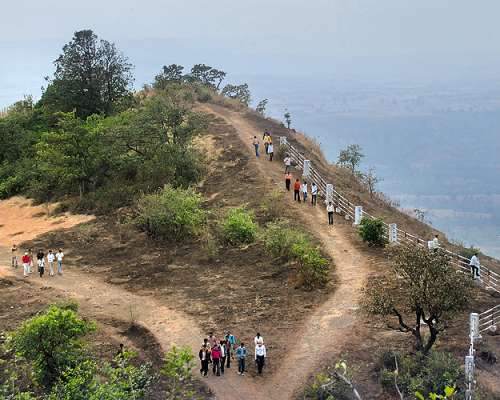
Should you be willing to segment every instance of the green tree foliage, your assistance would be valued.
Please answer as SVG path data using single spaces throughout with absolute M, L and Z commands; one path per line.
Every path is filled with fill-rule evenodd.
M 364 310 L 370 315 L 392 316 L 397 317 L 401 331 L 410 333 L 414 336 L 417 350 L 427 354 L 437 340 L 438 336 L 445 328 L 444 323 L 456 313 L 463 311 L 474 297 L 473 285 L 469 275 L 457 273 L 451 264 L 448 255 L 441 251 L 431 251 L 415 245 L 401 245 L 393 249 L 392 256 L 392 268 L 394 273 L 385 277 L 373 278 L 364 290 L 363 303 Z M 429 335 L 425 338 L 422 321 L 429 330 Z
M 256 108 L 256 112 L 263 116 L 265 115 L 266 108 L 268 103 L 268 99 L 263 99 L 257 104 Z
M 37 381 L 46 388 L 51 387 L 66 369 L 75 367 L 82 358 L 83 343 L 81 338 L 94 329 L 94 324 L 82 320 L 73 310 L 65 310 L 52 306 L 43 314 L 26 321 L 18 330 L 13 333 L 11 340 L 11 345 L 18 355 L 32 362 Z
M 338 159 L 338 164 L 343 166 L 347 166 L 351 171 L 354 174 L 356 170 L 364 156 L 364 155 L 360 146 L 356 144 L 352 144 L 345 149 L 340 152 Z
M 214 88 L 215 90 L 219 90 L 220 86 L 225 78 L 226 74 L 225 72 L 211 67 L 204 64 L 195 64 L 192 68 L 190 74 L 187 78 L 188 82 L 200 83 L 207 86 Z
M 161 373 L 169 380 L 169 391 L 167 399 L 177 400 L 184 399 L 193 399 L 195 394 L 192 383 L 192 371 L 195 365 L 195 358 L 190 348 L 186 346 L 180 348 L 174 345 L 166 354 L 163 367 Z
M 251 100 L 251 94 L 247 83 L 239 85 L 235 85 L 229 84 L 224 87 L 221 93 L 223 95 L 230 98 L 235 99 L 239 101 L 245 105 L 248 106 Z
M 167 88 L 170 85 L 174 83 L 181 83 L 183 80 L 183 73 L 184 67 L 180 65 L 175 64 L 171 64 L 167 66 L 163 66 L 161 73 L 155 76 L 155 81 L 154 79 L 153 87 L 158 90 L 162 90 Z
M 103 113 L 107 115 L 115 111 L 119 102 L 130 95 L 130 87 L 132 82 L 131 65 L 123 54 L 118 51 L 114 44 L 104 40 L 99 41 L 97 35 L 89 29 L 75 32 L 72 40 L 63 47 L 63 52 L 54 63 L 56 67 L 55 75 L 42 95 L 39 105 L 51 111 L 58 111 L 71 112 L 75 110 L 77 116 L 83 118 L 95 114 Z
M 253 219 L 253 215 L 243 206 L 241 206 L 230 210 L 223 221 L 221 222 L 220 226 L 222 238 L 225 242 L 234 245 L 250 244 L 255 241 L 257 233 L 257 225 Z
M 371 218 L 363 217 L 359 226 L 358 232 L 362 239 L 370 245 L 368 246 L 380 246 L 382 247 L 386 245 L 388 241 L 387 234 L 387 230 L 384 223 L 382 219 L 375 218 Z
M 285 123 L 288 129 L 290 129 L 292 121 L 291 115 L 289 111 L 287 110 L 286 109 L 284 115 Z
M 179 241 L 192 236 L 198 235 L 205 222 L 205 211 L 201 208 L 202 202 L 202 196 L 190 188 L 187 189 L 177 188 L 167 185 L 164 188 L 156 193 L 144 196 L 139 200 L 137 208 L 137 215 L 134 221 L 137 226 L 145 231 L 153 237 L 171 241 Z

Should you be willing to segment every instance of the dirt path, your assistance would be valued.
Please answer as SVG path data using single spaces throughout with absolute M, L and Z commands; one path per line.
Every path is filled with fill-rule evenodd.
M 376 262 L 358 251 L 349 239 L 353 228 L 340 224 L 331 229 L 326 224 L 326 214 L 323 207 L 294 203 L 290 195 L 285 197 L 285 202 L 303 222 L 322 242 L 323 250 L 331 256 L 336 266 L 336 289 L 330 298 L 308 316 L 303 326 L 290 337 L 290 350 L 281 362 L 279 371 L 272 375 L 254 379 L 236 375 L 234 366 L 224 378 L 209 377 L 205 381 L 219 400 L 284 400 L 292 398 L 295 392 L 301 388 L 310 374 L 324 361 L 336 356 L 349 343 L 350 335 L 357 322 L 355 313 L 361 288 L 369 274 L 369 265 Z M 151 296 L 138 296 L 115 285 L 104 283 L 97 276 L 78 271 L 74 266 L 66 266 L 65 275 L 61 277 L 39 279 L 36 275 L 29 278 L 35 286 L 49 286 L 77 299 L 83 312 L 90 317 L 98 319 L 114 318 L 126 321 L 134 320 L 144 326 L 154 334 L 164 350 L 168 349 L 172 343 L 191 346 L 196 352 L 204 334 L 195 320 L 184 314 L 174 310 Z M 0 203 L 0 255 L 0 274 L 12 274 L 12 270 L 7 267 L 10 254 L 9 248 L 12 243 L 32 239 L 38 235 L 51 230 L 70 227 L 86 221 L 89 217 L 67 216 L 60 220 L 50 219 L 43 215 L 43 208 L 34 210 L 21 198 L 16 198 L 11 201 Z M 261 135 L 239 114 L 215 106 L 211 111 L 222 117 L 235 128 L 239 136 L 252 155 L 253 149 L 251 142 L 254 135 Z M 270 163 L 265 157 L 251 162 L 251 167 L 256 169 L 267 185 L 282 185 L 282 165 L 280 160 Z M 25 221 L 22 228 L 15 227 L 19 221 Z
M 279 372 L 272 376 L 267 386 L 267 399 L 290 399 L 295 391 L 301 388 L 310 374 L 324 361 L 338 355 L 348 342 L 352 331 L 356 324 L 356 311 L 361 289 L 370 273 L 370 267 L 379 262 L 359 252 L 349 239 L 352 234 L 352 227 L 341 224 L 336 225 L 333 229 L 328 227 L 326 212 L 323 206 L 312 207 L 308 204 L 297 204 L 289 194 L 284 201 L 304 223 L 309 231 L 317 235 L 322 240 L 322 249 L 331 256 L 336 267 L 336 290 L 327 300 L 308 317 L 300 330 L 290 338 L 290 351 L 284 359 Z M 254 135 L 261 139 L 262 133 L 258 131 L 238 113 L 216 106 L 208 108 L 234 127 L 250 154 L 254 154 L 252 142 Z M 269 162 L 264 152 L 259 159 L 255 158 L 251 164 L 260 172 L 259 176 L 265 176 L 277 187 L 283 187 L 283 168 L 281 160 Z

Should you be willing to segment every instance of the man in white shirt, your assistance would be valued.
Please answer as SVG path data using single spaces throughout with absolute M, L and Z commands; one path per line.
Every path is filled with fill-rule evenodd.
M 257 371 L 259 375 L 262 374 L 262 370 L 265 363 L 266 353 L 266 349 L 264 344 L 260 343 L 258 343 L 256 348 L 255 351 L 255 359 L 257 366 Z
M 316 184 L 314 182 L 311 187 L 311 203 L 314 207 L 315 206 L 317 202 L 317 198 L 318 188 Z
M 262 344 L 264 343 L 264 339 L 263 338 L 260 334 L 259 332 L 258 332 L 255 337 L 254 339 L 254 343 L 256 347 L 259 343 Z
M 329 202 L 327 206 L 328 220 L 329 225 L 333 225 L 333 218 L 334 210 L 334 206 L 332 202 Z
M 56 252 L 56 257 L 58 265 L 58 274 L 61 275 L 62 275 L 63 272 L 62 263 L 64 256 L 64 252 L 63 254 L 62 249 L 59 249 L 57 253 Z
M 470 264 L 471 272 L 474 280 L 475 279 L 480 279 L 480 262 L 478 257 L 478 253 L 475 253 L 470 260 L 469 266 Z
M 308 188 L 307 184 L 308 183 L 304 181 L 304 182 L 301 187 L 301 189 L 303 197 L 303 202 L 306 203 L 307 199 Z
M 49 265 L 49 276 L 54 276 L 54 266 L 55 256 L 51 249 L 50 251 L 49 249 L 47 257 L 47 261 Z
M 428 246 L 429 250 L 432 250 L 437 251 L 439 248 L 440 247 L 439 242 L 438 235 L 436 234 L 433 240 L 432 240 L 428 242 Z

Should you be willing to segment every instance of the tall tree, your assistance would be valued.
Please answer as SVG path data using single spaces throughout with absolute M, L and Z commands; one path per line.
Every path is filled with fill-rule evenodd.
M 247 83 L 239 85 L 235 85 L 229 84 L 224 87 L 221 94 L 230 98 L 236 99 L 248 106 L 249 102 L 250 104 L 251 96 L 250 91 Z
M 192 68 L 188 80 L 201 83 L 201 84 L 209 86 L 219 91 L 220 86 L 225 78 L 226 74 L 224 71 L 218 70 L 207 65 L 203 64 L 195 64 Z
M 90 115 L 99 113 L 110 114 L 119 101 L 130 93 L 129 89 L 133 80 L 131 72 L 132 66 L 124 55 L 117 50 L 115 45 L 104 40 L 98 41 L 97 35 L 91 30 L 84 30 L 75 32 L 73 39 L 63 47 L 63 52 L 54 63 L 56 67 L 53 79 L 49 81 L 48 87 L 44 92 L 39 104 L 53 111 L 75 112 L 78 117 L 84 118 Z
M 287 127 L 289 130 L 292 122 L 292 121 L 290 112 L 286 109 L 284 114 L 285 122 L 287 126 Z
M 352 173 L 354 174 L 362 159 L 364 155 L 360 146 L 356 144 L 352 144 L 345 149 L 340 152 L 338 159 L 338 165 L 346 165 L 350 168 Z

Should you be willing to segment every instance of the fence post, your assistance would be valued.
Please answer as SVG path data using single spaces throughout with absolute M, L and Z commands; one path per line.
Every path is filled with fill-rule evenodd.
M 472 341 L 482 338 L 481 337 L 479 330 L 479 314 L 477 313 L 471 313 L 470 316 L 470 336 Z
M 305 177 L 309 177 L 311 172 L 311 161 L 309 160 L 304 160 L 303 163 L 303 176 Z
M 361 222 L 362 217 L 363 213 L 363 207 L 361 206 L 355 206 L 355 212 L 354 225 L 359 225 Z
M 326 204 L 329 204 L 331 202 L 333 203 L 333 193 L 334 187 L 333 189 L 333 184 L 328 184 L 326 185 L 326 189 L 325 198 Z
M 467 386 L 467 388 L 465 392 L 465 399 L 468 400 L 472 400 L 473 398 L 474 384 L 474 356 L 472 355 L 467 355 L 465 358 L 465 375 Z
M 397 243 L 398 241 L 398 237 L 397 224 L 395 223 L 391 223 L 393 224 L 389 224 L 389 242 L 392 243 Z

